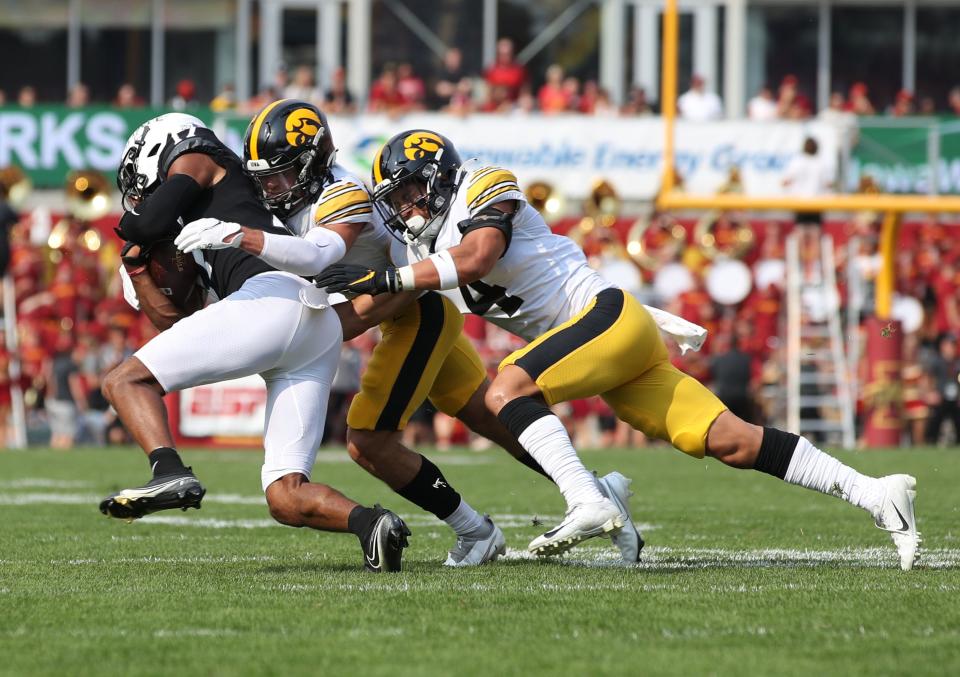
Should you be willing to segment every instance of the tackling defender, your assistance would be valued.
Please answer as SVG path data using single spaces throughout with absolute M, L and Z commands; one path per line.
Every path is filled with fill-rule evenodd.
M 206 490 L 176 452 L 162 397 L 168 392 L 259 373 L 267 386 L 262 485 L 272 517 L 285 525 L 337 532 L 351 531 L 361 540 L 366 568 L 372 571 L 399 571 L 409 531 L 399 516 L 378 506 L 366 508 L 326 485 L 309 481 L 321 437 L 330 387 L 340 354 L 341 325 L 335 312 L 306 306 L 299 297 L 312 287 L 300 277 L 276 270 L 250 254 L 232 250 L 206 253 L 204 263 L 211 287 L 221 300 L 180 319 L 168 306 L 168 327 L 110 373 L 103 382 L 104 393 L 149 459 L 153 477 L 145 486 L 122 490 L 102 500 L 100 510 L 113 518 L 132 519 L 163 509 L 199 507 Z M 135 131 L 125 147 L 118 175 L 126 211 L 118 228 L 125 239 L 145 248 L 176 234 L 178 222 L 208 216 L 241 219 L 265 231 L 273 229 L 272 218 L 259 202 L 237 158 L 196 117 L 170 113 L 148 121 Z M 126 263 L 152 319 L 157 316 L 158 294 L 128 248 Z
M 554 235 L 536 210 L 527 204 L 513 174 L 503 168 L 463 165 L 451 141 L 429 130 L 410 130 L 391 138 L 378 154 L 373 167 L 374 201 L 388 225 L 405 236 L 409 266 L 373 270 L 344 265 L 331 267 L 316 282 L 331 291 L 347 289 L 374 294 L 415 289 L 440 289 L 464 311 L 480 315 L 531 342 L 505 359 L 485 398 L 488 406 L 557 483 L 570 508 L 563 523 L 530 542 L 530 550 L 538 554 L 560 553 L 609 526 L 615 515 L 603 500 L 579 459 L 561 422 L 545 405 L 601 394 L 622 421 L 697 458 L 709 455 L 732 467 L 753 469 L 843 499 L 871 513 L 878 527 L 891 533 L 903 570 L 911 569 L 918 556 L 920 540 L 914 517 L 915 479 L 905 474 L 876 478 L 863 475 L 813 446 L 807 439 L 772 428 L 751 425 L 736 417 L 703 385 L 671 365 L 654 317 L 629 295 L 609 283 L 588 267 L 583 253 L 570 239 Z
M 481 516 L 456 492 L 432 461 L 402 445 L 400 436 L 412 412 L 428 396 L 437 408 L 463 421 L 469 428 L 502 446 L 534 470 L 546 474 L 483 404 L 487 385 L 486 372 L 471 342 L 462 334 L 463 316 L 452 302 L 433 292 L 408 293 L 406 303 L 381 325 L 383 338 L 376 347 L 348 414 L 348 449 L 354 460 L 405 498 L 449 524 L 458 536 L 444 564 L 451 566 L 476 565 L 495 560 L 505 549 L 505 537 L 488 516 Z M 317 275 L 336 260 L 367 267 L 387 266 L 391 236 L 375 212 L 363 182 L 335 163 L 335 150 L 329 125 L 321 111 L 307 102 L 288 99 L 269 104 L 252 119 L 244 139 L 244 166 L 259 188 L 262 201 L 296 237 L 285 237 L 214 219 L 203 219 L 186 225 L 175 242 L 184 251 L 239 247 L 278 268 L 304 276 Z M 629 481 L 616 473 L 599 480 L 621 505 L 624 521 L 630 521 L 627 505 Z M 628 529 L 616 540 L 626 561 L 637 561 L 642 541 L 635 529 Z M 354 304 L 382 304 L 383 298 L 361 297 Z

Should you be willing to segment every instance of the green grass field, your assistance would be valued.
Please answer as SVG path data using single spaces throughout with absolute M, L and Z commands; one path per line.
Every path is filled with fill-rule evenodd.
M 284 528 L 271 523 L 259 487 L 260 455 L 250 452 L 184 452 L 209 490 L 202 510 L 154 515 L 132 524 L 108 520 L 97 512 L 97 500 L 111 490 L 146 480 L 148 467 L 138 450 L 0 451 L 0 675 L 482 674 L 960 674 L 960 527 L 958 505 L 960 458 L 956 449 L 840 454 L 842 459 L 873 475 L 906 471 L 918 476 L 918 514 L 926 545 L 920 569 L 899 572 L 892 543 L 865 514 L 843 503 L 750 471 L 735 471 L 665 450 L 585 452 L 586 464 L 602 473 L 616 468 L 635 479 L 634 515 L 648 541 L 641 565 L 620 567 L 609 541 L 589 541 L 562 560 L 540 563 L 524 556 L 528 540 L 562 516 L 563 503 L 551 484 L 499 452 L 431 454 L 472 505 L 493 515 L 508 536 L 508 559 L 473 570 L 448 570 L 440 565 L 453 539 L 446 527 L 393 494 L 349 462 L 344 452 L 322 452 L 314 474 L 362 502 L 380 502 L 405 516 L 413 531 L 403 574 L 366 574 L 354 536 Z

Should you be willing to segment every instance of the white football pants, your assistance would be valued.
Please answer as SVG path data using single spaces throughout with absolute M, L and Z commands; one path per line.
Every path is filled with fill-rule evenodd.
M 329 309 L 313 309 L 300 302 L 299 291 L 311 283 L 286 272 L 268 272 L 251 277 L 236 292 L 180 321 L 148 342 L 135 354 L 168 393 L 196 386 L 257 374 L 266 382 L 267 400 L 264 430 L 264 461 L 261 474 L 263 491 L 273 482 L 289 473 L 302 473 L 309 479 L 322 436 L 331 383 L 337 368 L 342 340 L 341 326 L 336 313 Z

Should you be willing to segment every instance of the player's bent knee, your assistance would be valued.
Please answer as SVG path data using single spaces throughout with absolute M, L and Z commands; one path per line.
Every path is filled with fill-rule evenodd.
M 711 428 L 708 435 L 707 455 L 713 457 L 731 467 L 746 469 L 754 466 L 763 434 L 762 428 L 748 423 L 726 410 L 717 419 Z
M 347 447 L 348 453 L 353 460 L 362 465 L 364 461 L 369 461 L 377 458 L 390 447 L 389 439 L 399 433 L 392 431 L 361 430 L 349 428 L 347 436 Z
M 529 396 L 535 396 L 540 394 L 540 388 L 523 369 L 515 365 L 507 365 L 496 377 L 489 387 L 484 397 L 485 404 L 490 411 L 496 414 L 509 402 L 520 397 Z
M 151 372 L 136 357 L 131 357 L 123 362 L 108 373 L 102 382 L 101 389 L 104 396 L 110 404 L 114 405 L 124 389 L 134 385 L 141 384 L 148 385 L 158 390 L 162 394 L 163 390 Z

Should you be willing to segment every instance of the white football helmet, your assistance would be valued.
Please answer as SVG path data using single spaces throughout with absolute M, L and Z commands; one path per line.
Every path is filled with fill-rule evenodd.
M 181 113 L 168 113 L 149 120 L 136 129 L 125 145 L 117 176 L 117 185 L 122 195 L 124 209 L 131 210 L 157 187 L 161 181 L 160 172 L 160 163 L 163 152 L 167 147 L 181 140 L 194 135 L 197 129 L 206 129 L 206 124 L 194 116 Z

